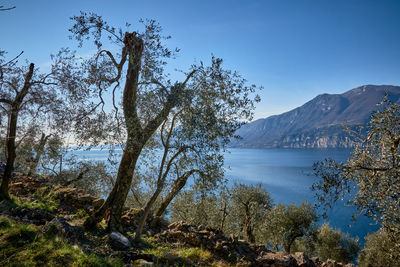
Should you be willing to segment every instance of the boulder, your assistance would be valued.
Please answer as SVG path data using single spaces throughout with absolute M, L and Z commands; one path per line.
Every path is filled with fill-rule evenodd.
M 264 266 L 287 267 L 291 267 L 298 266 L 297 263 L 296 259 L 291 255 L 283 252 L 265 252 L 260 254 L 260 255 L 257 259 L 258 266 Z
M 314 267 L 316 266 L 314 262 L 310 259 L 308 257 L 305 253 L 301 252 L 296 252 L 294 255 L 294 257 L 296 260 L 298 266 L 301 267 Z
M 111 247 L 112 249 L 117 250 L 129 250 L 132 246 L 128 238 L 127 238 L 120 233 L 118 232 L 112 232 L 109 237 L 108 239 L 108 243 Z

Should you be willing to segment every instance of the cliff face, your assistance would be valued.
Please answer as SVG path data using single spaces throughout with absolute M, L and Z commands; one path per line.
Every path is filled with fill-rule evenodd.
M 371 112 L 377 108 L 376 104 L 382 101 L 387 92 L 391 100 L 400 104 L 400 86 L 386 86 L 366 85 L 351 90 L 341 94 L 323 94 L 316 97 L 302 106 L 280 115 L 271 116 L 267 118 L 257 120 L 242 127 L 237 131 L 237 135 L 241 136 L 242 140 L 235 140 L 231 142 L 231 147 L 254 147 L 269 148 L 273 147 L 296 148 L 319 148 L 348 147 L 352 146 L 353 142 L 350 137 L 343 128 L 344 125 L 354 128 L 360 125 L 365 125 L 370 119 Z

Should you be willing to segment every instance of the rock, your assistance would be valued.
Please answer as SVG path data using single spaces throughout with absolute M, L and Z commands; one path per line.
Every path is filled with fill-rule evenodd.
M 321 264 L 321 267 L 342 267 L 343 265 L 339 263 L 334 260 L 330 259 L 327 260 Z
M 301 252 L 296 252 L 294 255 L 294 257 L 296 260 L 298 266 L 301 267 L 315 267 L 315 263 L 311 260 L 308 257 L 305 253 Z
M 55 218 L 49 222 L 42 228 L 42 232 L 46 235 L 53 236 L 61 236 L 65 237 L 69 239 L 75 240 L 79 239 L 83 237 L 84 231 L 82 227 L 75 226 L 71 226 L 64 218 Z
M 129 240 L 124 236 L 120 233 L 116 232 L 112 232 L 109 237 L 108 240 L 108 244 L 115 250 L 127 250 L 131 248 L 131 244 Z
M 270 252 L 268 253 L 262 253 L 257 259 L 258 265 L 261 266 L 266 266 L 285 267 L 290 267 L 297 266 L 297 262 L 295 258 L 291 255 L 283 252 Z
M 56 199 L 60 201 L 62 208 L 69 210 L 73 212 L 80 209 L 85 209 L 89 210 L 91 208 L 97 209 L 104 203 L 104 199 L 97 198 L 88 194 L 83 193 L 83 191 L 73 188 L 66 187 L 64 188 L 60 188 L 55 191 L 55 195 Z
M 43 225 L 52 220 L 55 216 L 51 213 L 45 210 L 37 209 L 33 209 L 17 207 L 15 208 L 9 212 L 12 216 L 16 216 L 17 217 L 22 218 L 23 221 L 37 225 Z
M 319 264 L 320 262 L 319 257 L 312 257 L 311 259 L 315 264 Z

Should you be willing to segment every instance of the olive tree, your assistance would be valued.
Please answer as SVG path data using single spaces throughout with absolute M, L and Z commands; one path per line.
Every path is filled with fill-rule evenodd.
M 0 199 L 9 199 L 8 187 L 11 177 L 16 157 L 16 151 L 19 145 L 32 133 L 33 125 L 43 120 L 43 116 L 52 116 L 52 129 L 56 128 L 64 123 L 64 101 L 60 98 L 56 87 L 58 83 L 53 71 L 42 75 L 32 62 L 26 66 L 20 66 L 15 62 L 3 69 L 2 78 L 0 81 L 0 106 L 2 133 L 4 142 L 6 158 L 6 165 L 0 189 Z M 38 150 L 38 154 L 42 153 Z
M 352 261 L 356 258 L 360 248 L 356 239 L 351 238 L 348 234 L 343 233 L 339 230 L 332 229 L 326 222 L 318 229 L 317 238 L 315 246 L 315 252 L 322 261 L 329 259 L 333 259 L 340 262 L 345 263 L 345 264 Z
M 239 184 L 235 184 L 231 190 L 232 207 L 234 211 L 234 215 L 237 219 L 240 231 L 240 233 L 244 233 L 248 241 L 252 243 L 256 242 L 256 239 L 254 231 L 257 227 L 257 226 L 261 225 L 265 218 L 266 212 L 272 208 L 273 202 L 270 196 L 266 190 L 262 188 L 261 184 L 256 186 L 252 185 Z
M 359 133 L 355 133 L 359 141 L 354 148 L 350 159 L 344 163 L 339 163 L 329 159 L 315 164 L 314 168 L 316 175 L 322 179 L 312 186 L 317 192 L 317 196 L 320 202 L 329 206 L 340 198 L 347 197 L 350 203 L 356 205 L 361 212 L 365 212 L 367 216 L 374 218 L 377 222 L 381 223 L 384 230 L 394 241 L 395 246 L 390 257 L 399 257 L 400 243 L 397 241 L 400 240 L 400 159 L 400 109 L 399 105 L 391 102 L 388 95 L 380 105 L 378 110 L 373 112 L 370 121 L 364 129 Z
M 227 118 L 232 121 L 232 125 L 240 125 L 240 121 L 247 118 L 252 114 L 253 102 L 249 94 L 255 91 L 255 86 L 247 86 L 237 73 L 224 70 L 222 66 L 222 60 L 212 57 L 210 66 L 206 67 L 201 63 L 190 67 L 184 76 L 182 82 L 171 82 L 164 70 L 168 60 L 174 56 L 176 50 L 170 50 L 164 46 L 160 27 L 154 20 L 144 21 L 144 31 L 125 31 L 109 26 L 99 15 L 82 13 L 72 18 L 75 23 L 70 30 L 75 38 L 81 43 L 88 38 L 93 40 L 97 51 L 93 58 L 84 62 L 82 68 L 86 73 L 85 86 L 91 90 L 97 92 L 101 105 L 105 104 L 106 99 L 103 95 L 108 91 L 112 112 L 108 115 L 103 115 L 108 111 L 102 110 L 103 117 L 112 119 L 110 128 L 114 133 L 114 141 L 121 142 L 123 153 L 119 165 L 116 180 L 113 188 L 105 202 L 84 224 L 88 228 L 95 226 L 101 219 L 107 210 L 110 210 L 109 230 L 121 231 L 121 214 L 132 183 L 132 178 L 137 168 L 137 162 L 144 148 L 157 132 L 165 121 L 181 109 L 189 109 L 198 101 L 204 101 L 203 106 L 210 120 L 210 124 L 221 118 Z M 111 50 L 103 49 L 103 40 L 111 41 L 119 52 L 115 53 Z M 117 94 L 122 88 L 122 96 Z M 87 120 L 88 125 L 94 121 Z M 82 85 L 74 84 L 77 88 Z M 108 131 L 100 131 L 104 134 Z M 98 129 L 97 125 L 92 128 Z
M 393 256 L 394 249 L 398 245 L 397 240 L 393 240 L 393 238 L 382 228 L 376 232 L 371 234 L 366 237 L 366 241 L 362 250 L 359 255 L 358 262 L 360 267 L 375 266 L 395 266 L 399 264 L 398 257 Z
M 292 246 L 297 239 L 307 236 L 314 229 L 317 218 L 316 213 L 312 205 L 307 204 L 307 202 L 303 202 L 300 206 L 293 204 L 286 206 L 280 203 L 271 209 L 267 214 L 262 226 L 263 230 L 262 231 L 263 237 L 266 242 L 273 245 L 277 249 L 282 246 L 286 252 L 290 253 Z
M 219 197 L 215 194 L 210 193 L 206 195 L 199 194 L 196 190 L 190 189 L 192 190 L 186 190 L 179 193 L 172 203 L 170 209 L 171 210 L 170 217 L 171 221 L 185 221 L 197 225 L 204 225 L 217 228 L 220 227 L 222 216 L 220 209 L 219 201 Z M 221 228 L 222 230 L 226 229 Z

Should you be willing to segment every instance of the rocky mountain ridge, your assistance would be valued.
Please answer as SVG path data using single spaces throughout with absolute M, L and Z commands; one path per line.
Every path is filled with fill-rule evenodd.
M 268 117 L 264 119 L 260 119 L 243 126 L 235 133 L 243 138 L 231 142 L 231 147 L 266 148 L 280 147 L 285 148 L 320 148 L 351 147 L 353 144 L 353 140 L 344 129 L 344 124 L 350 128 L 356 128 L 357 126 L 364 125 L 369 121 L 372 111 L 377 109 L 377 104 L 382 101 L 387 93 L 392 101 L 396 103 L 400 103 L 400 87 L 389 85 L 365 85 L 353 89 L 341 94 L 322 94 L 318 96 L 301 106 L 285 113 Z

